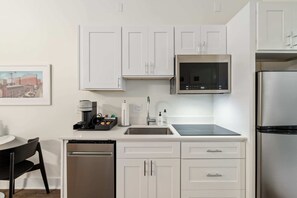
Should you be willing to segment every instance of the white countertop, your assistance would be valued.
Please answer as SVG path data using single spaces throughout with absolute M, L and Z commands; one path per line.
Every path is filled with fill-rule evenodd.
M 131 141 L 185 141 L 222 141 L 222 142 L 226 141 L 230 142 L 231 141 L 246 141 L 247 139 L 246 137 L 241 135 L 239 136 L 180 136 L 173 126 L 169 124 L 170 125 L 164 126 L 155 126 L 137 125 L 129 126 L 132 127 L 139 127 L 143 128 L 148 127 L 153 128 L 151 127 L 158 128 L 170 128 L 174 135 L 123 135 L 129 127 L 122 127 L 116 126 L 108 131 L 73 131 L 73 135 L 62 137 L 59 139 L 66 140 L 108 140 Z

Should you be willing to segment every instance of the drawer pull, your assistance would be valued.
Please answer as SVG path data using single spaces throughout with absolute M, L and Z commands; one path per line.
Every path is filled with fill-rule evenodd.
M 153 176 L 153 164 L 152 159 L 150 164 L 151 166 L 151 176 Z
M 146 161 L 144 161 L 144 176 L 146 176 Z
M 214 150 L 208 149 L 207 152 L 214 153 L 221 152 L 223 151 L 218 149 Z
M 219 173 L 213 174 L 209 173 L 208 172 L 207 177 L 222 177 L 224 175 L 220 174 L 217 174 Z

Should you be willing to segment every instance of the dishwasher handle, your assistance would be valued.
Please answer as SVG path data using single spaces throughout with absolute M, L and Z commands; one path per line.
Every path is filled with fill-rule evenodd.
M 72 152 L 68 152 L 67 155 L 69 157 L 113 157 L 113 152 L 109 152 L 95 151 L 70 151 Z

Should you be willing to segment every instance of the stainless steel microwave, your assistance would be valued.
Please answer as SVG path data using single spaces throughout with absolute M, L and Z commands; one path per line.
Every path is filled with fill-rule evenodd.
M 171 79 L 170 85 L 170 90 L 171 94 L 208 94 L 227 93 L 231 93 L 231 55 L 176 55 L 175 59 L 175 77 Z

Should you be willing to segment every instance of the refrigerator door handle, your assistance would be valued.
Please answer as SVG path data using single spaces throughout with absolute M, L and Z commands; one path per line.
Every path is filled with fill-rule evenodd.
M 257 75 L 258 75 L 257 82 L 257 125 L 262 125 L 262 103 L 263 105 L 262 101 L 263 81 L 263 74 L 262 72 L 258 72 Z

